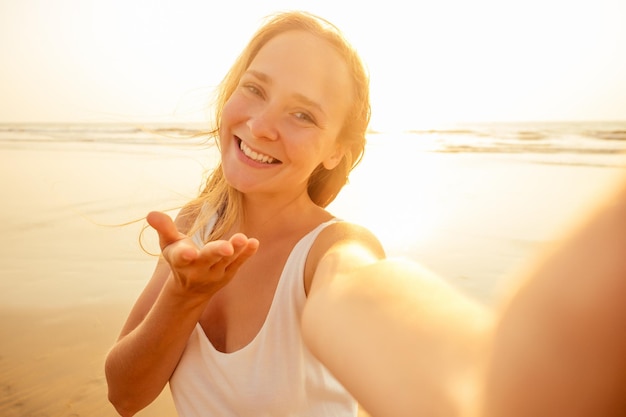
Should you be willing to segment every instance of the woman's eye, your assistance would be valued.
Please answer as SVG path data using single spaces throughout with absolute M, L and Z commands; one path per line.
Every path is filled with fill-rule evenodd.
M 315 124 L 315 121 L 313 117 L 307 113 L 303 112 L 297 112 L 294 114 L 297 119 Z
M 244 88 L 253 94 L 260 96 L 262 96 L 262 92 L 259 88 L 252 84 L 246 84 L 245 83 Z

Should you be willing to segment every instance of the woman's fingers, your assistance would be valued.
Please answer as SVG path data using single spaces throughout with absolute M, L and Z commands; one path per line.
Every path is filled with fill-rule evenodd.
M 159 236 L 160 249 L 163 250 L 170 244 L 182 239 L 184 237 L 177 229 L 172 219 L 167 214 L 157 211 L 153 211 L 148 214 L 146 218 L 148 224 L 156 230 Z
M 248 237 L 241 233 L 237 233 L 227 240 L 219 240 L 210 242 L 200 249 L 192 242 L 190 238 L 178 231 L 175 224 L 169 216 L 161 212 L 153 211 L 146 217 L 148 224 L 157 231 L 159 238 L 159 243 L 164 257 L 170 265 L 178 280 L 186 285 L 202 285 L 208 282 L 220 282 L 224 284 L 231 279 L 240 266 L 257 251 L 259 244 L 258 240 Z
M 154 211 L 148 214 L 146 219 L 150 225 L 157 231 L 159 238 L 159 243 L 163 255 L 172 266 L 183 266 L 188 264 L 198 258 L 198 249 L 186 236 L 178 231 L 174 222 L 169 216 L 161 212 Z M 177 245 L 172 244 L 177 243 Z
M 231 237 L 228 241 L 219 241 L 211 242 L 202 248 L 200 256 L 206 258 L 212 269 L 222 270 L 226 272 L 226 269 L 232 274 L 248 259 L 257 251 L 259 244 L 258 240 L 246 237 L 244 234 L 238 233 Z
M 230 240 L 235 250 L 235 255 L 227 267 L 230 270 L 235 271 L 247 260 L 256 253 L 259 246 L 259 241 L 254 238 L 248 238 L 242 234 L 235 234 Z

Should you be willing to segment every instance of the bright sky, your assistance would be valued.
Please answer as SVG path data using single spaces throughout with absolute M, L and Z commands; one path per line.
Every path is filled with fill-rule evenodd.
M 339 25 L 359 51 L 370 69 L 374 115 L 371 127 L 378 129 L 402 129 L 458 121 L 626 120 L 626 1 L 622 0 L 391 0 L 364 2 L 273 0 L 256 1 L 162 0 L 0 0 L 0 122 L 167 121 L 203 121 L 209 94 L 265 16 L 279 10 L 302 9 L 317 13 Z

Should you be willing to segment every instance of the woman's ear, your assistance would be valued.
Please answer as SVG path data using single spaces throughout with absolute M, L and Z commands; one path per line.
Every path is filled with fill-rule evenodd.
M 345 154 L 345 148 L 340 145 L 336 145 L 335 151 L 326 158 L 322 163 L 325 169 L 330 170 L 334 169 L 341 161 Z

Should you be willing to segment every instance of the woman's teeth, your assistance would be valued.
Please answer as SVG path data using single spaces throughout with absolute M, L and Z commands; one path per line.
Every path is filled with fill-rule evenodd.
M 240 141 L 240 148 L 243 153 L 249 158 L 258 162 L 264 163 L 271 164 L 276 160 L 269 156 L 258 153 L 249 148 L 243 141 Z

